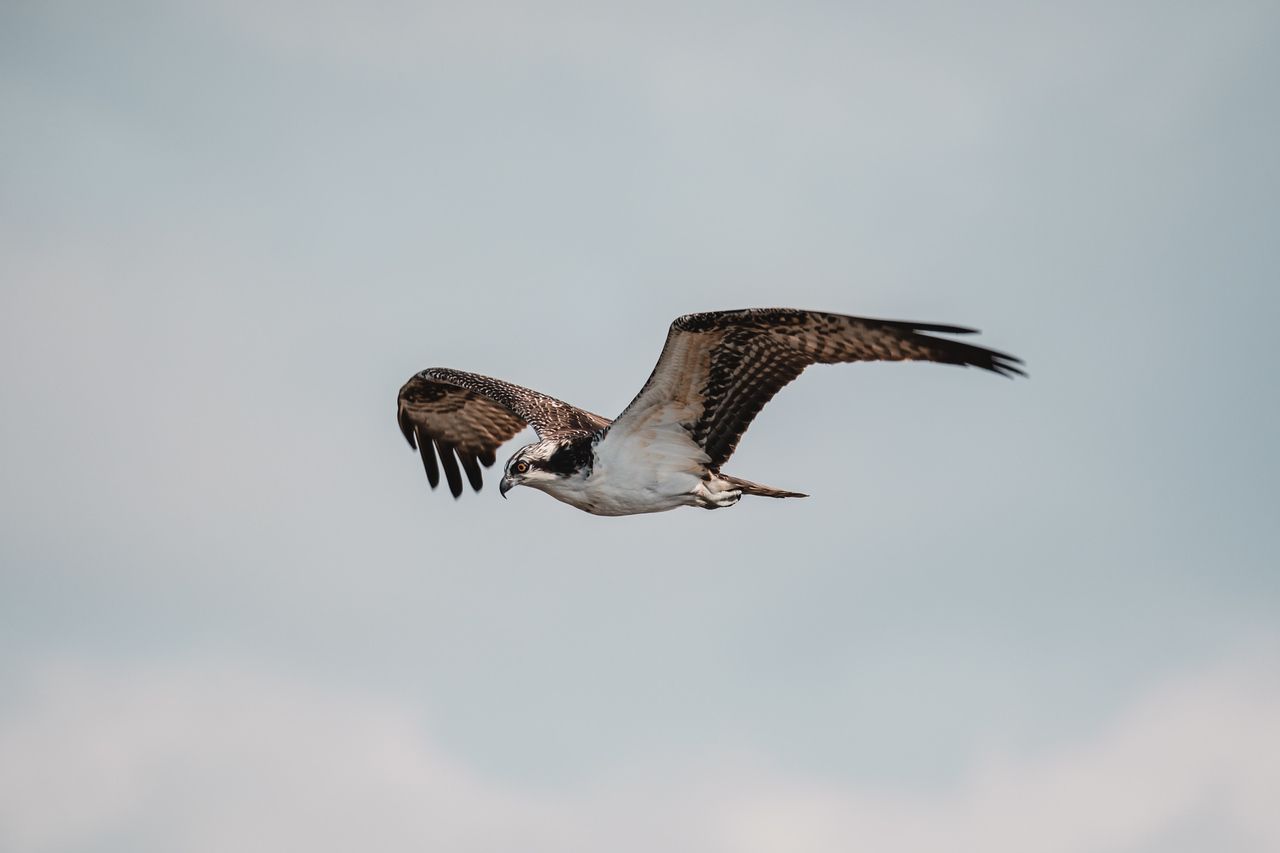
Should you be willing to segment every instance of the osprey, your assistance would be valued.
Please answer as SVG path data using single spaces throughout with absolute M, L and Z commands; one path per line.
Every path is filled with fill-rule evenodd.
M 413 376 L 398 392 L 398 423 L 408 443 L 419 451 L 431 487 L 438 486 L 442 469 L 454 498 L 461 496 L 463 471 L 476 492 L 482 488 L 481 466 L 492 466 L 497 448 L 529 425 L 540 439 L 519 449 L 507 463 L 498 489 L 503 496 L 517 485 L 530 486 L 591 514 L 616 516 L 664 511 L 684 506 L 714 509 L 733 505 L 744 495 L 786 498 L 806 495 L 764 486 L 720 472 L 761 407 L 812 363 L 922 360 L 982 368 L 1005 376 L 1024 375 L 1018 358 L 966 343 L 923 333 L 968 334 L 976 330 L 955 326 L 883 320 L 782 308 L 697 313 L 681 316 L 671 324 L 662 353 L 647 383 L 614 422 L 538 392 L 494 378 L 443 368 L 430 368 Z

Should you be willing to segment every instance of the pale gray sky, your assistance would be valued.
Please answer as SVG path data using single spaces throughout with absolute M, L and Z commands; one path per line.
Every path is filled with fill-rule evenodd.
M 0 13 L 0 566 L 0 848 L 7 851 L 438 850 L 907 851 L 1259 851 L 1280 848 L 1280 654 L 1273 322 L 1280 313 L 1280 115 L 1274 95 L 1280 15 L 1271 3 L 943 4 L 314 4 L 267 2 L 8 3 Z M 925 364 L 815 368 L 778 396 L 748 432 L 729 470 L 814 497 L 623 519 L 595 519 L 535 493 L 433 494 L 394 424 L 395 391 L 416 370 L 437 364 L 504 376 L 612 416 L 644 381 L 672 317 L 688 311 L 776 304 L 982 327 L 981 342 L 1028 359 L 1027 382 Z

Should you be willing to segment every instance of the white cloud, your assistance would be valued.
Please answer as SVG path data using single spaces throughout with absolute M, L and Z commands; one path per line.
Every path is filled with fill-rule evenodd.
M 913 851 L 1137 851 L 1192 830 L 1221 850 L 1280 849 L 1280 817 L 1272 802 L 1280 784 L 1280 682 L 1273 657 L 1192 676 L 1150 694 L 1092 738 L 1038 757 L 1012 756 L 977 767 L 952 789 L 925 794 L 794 778 L 739 760 L 646 767 L 575 789 L 549 789 L 488 779 L 438 748 L 411 708 L 230 668 L 119 668 L 79 665 L 45 666 L 0 719 L 0 849 L 31 853 L 120 844 L 133 850 L 196 851 L 254 850 L 647 851 Z

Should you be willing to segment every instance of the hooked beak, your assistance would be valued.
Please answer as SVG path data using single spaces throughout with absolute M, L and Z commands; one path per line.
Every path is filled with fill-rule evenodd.
M 510 478 L 504 475 L 499 484 L 499 489 L 501 496 L 505 499 L 508 491 L 509 491 L 517 484 Z

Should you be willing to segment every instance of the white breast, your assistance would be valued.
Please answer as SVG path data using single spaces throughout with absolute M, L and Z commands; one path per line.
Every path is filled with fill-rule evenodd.
M 621 435 L 610 431 L 594 449 L 594 463 L 590 476 L 569 478 L 546 484 L 543 490 L 560 500 L 597 515 L 624 515 L 665 511 L 682 506 L 699 505 L 694 493 L 701 482 L 708 457 L 670 417 L 664 423 L 638 424 Z

